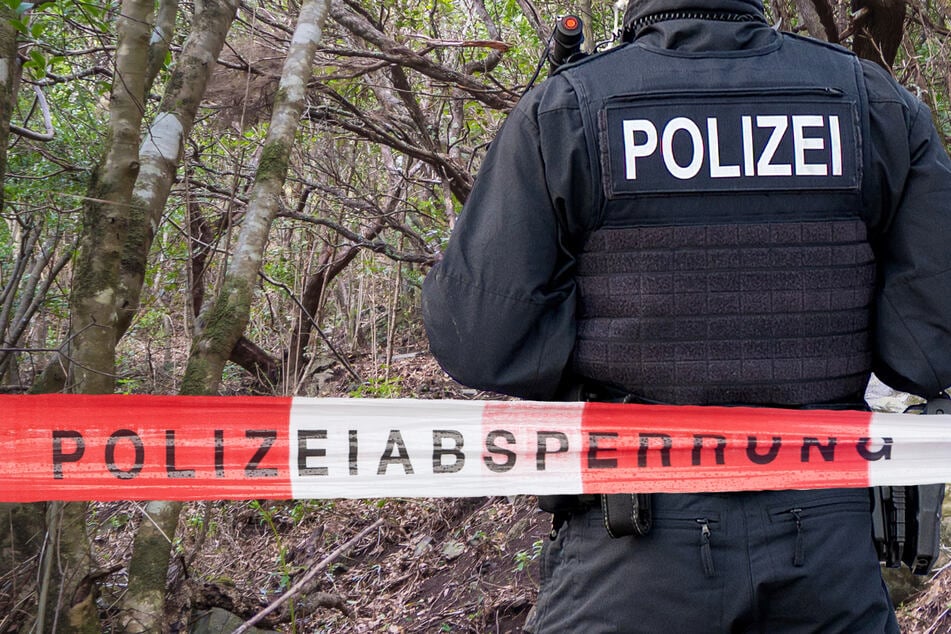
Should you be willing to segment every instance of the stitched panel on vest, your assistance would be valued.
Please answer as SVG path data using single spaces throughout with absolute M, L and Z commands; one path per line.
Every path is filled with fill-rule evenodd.
M 644 398 L 667 402 L 805 404 L 850 399 L 863 391 L 870 367 L 868 332 L 875 264 L 861 221 L 616 229 L 594 232 L 579 259 L 580 318 L 575 363 L 579 375 L 621 387 Z

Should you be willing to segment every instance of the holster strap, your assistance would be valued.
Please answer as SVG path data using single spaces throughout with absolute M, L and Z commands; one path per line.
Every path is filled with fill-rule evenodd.
M 605 527 L 609 535 L 615 538 L 627 536 L 645 536 L 651 528 L 651 507 L 649 494 L 606 494 L 601 496 L 601 503 Z

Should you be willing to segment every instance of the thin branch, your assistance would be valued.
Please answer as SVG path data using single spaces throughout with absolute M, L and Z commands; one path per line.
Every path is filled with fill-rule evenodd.
M 42 114 L 46 132 L 45 134 L 40 133 L 12 124 L 10 126 L 11 131 L 18 135 L 38 141 L 45 142 L 52 141 L 55 137 L 55 131 L 52 122 L 49 106 L 43 93 L 39 86 L 35 85 L 33 87 L 36 97 L 36 102 L 39 106 Z
M 377 520 L 354 537 L 336 549 L 332 553 L 310 568 L 301 580 L 263 610 L 233 631 L 232 634 L 242 634 L 247 631 L 255 624 L 289 600 L 301 592 L 308 583 L 328 565 L 344 554 L 367 535 L 381 526 L 385 522 L 382 518 Z
M 328 347 L 333 355 L 345 368 L 348 372 L 357 382 L 362 384 L 364 381 L 361 377 L 347 360 L 336 348 L 316 320 L 307 310 L 300 301 L 286 285 L 271 278 L 261 271 L 258 275 L 267 282 L 274 286 L 282 289 L 292 301 L 296 304 L 303 315 L 305 315 L 308 321 Z

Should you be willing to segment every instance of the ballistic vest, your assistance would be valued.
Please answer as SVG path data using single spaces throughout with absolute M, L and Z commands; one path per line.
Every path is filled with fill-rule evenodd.
M 603 188 L 596 224 L 585 237 L 577 257 L 579 326 L 573 364 L 577 374 L 595 382 L 611 385 L 642 400 L 668 403 L 797 405 L 856 402 L 864 392 L 871 368 L 870 315 L 876 269 L 862 212 L 863 136 L 867 136 L 868 111 L 861 68 L 856 58 L 844 49 L 779 33 L 772 46 L 748 51 L 718 52 L 702 57 L 632 44 L 589 59 L 561 72 L 578 96 L 589 155 L 595 157 Z

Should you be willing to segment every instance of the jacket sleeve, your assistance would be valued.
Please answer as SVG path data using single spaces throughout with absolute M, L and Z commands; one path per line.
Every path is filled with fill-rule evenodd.
M 876 306 L 875 373 L 892 388 L 930 398 L 951 385 L 951 161 L 935 128 L 928 108 L 897 85 L 890 95 L 886 90 L 873 92 L 870 101 L 873 146 L 887 149 L 876 157 L 875 169 L 883 184 L 879 196 L 884 214 L 875 241 L 880 276 Z M 907 137 L 896 131 L 894 113 L 898 109 L 902 110 Z
M 490 147 L 443 256 L 426 277 L 423 287 L 423 317 L 432 352 L 447 373 L 464 385 L 530 399 L 550 399 L 555 395 L 568 365 L 575 338 L 575 287 L 570 275 L 573 259 L 564 245 L 562 205 L 547 187 L 546 167 L 538 129 L 537 101 L 530 94 L 514 109 Z

